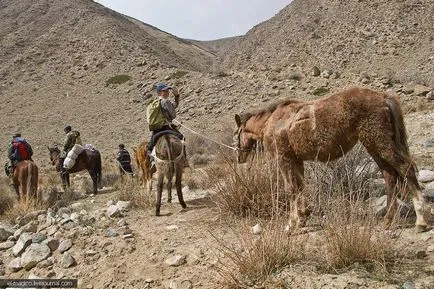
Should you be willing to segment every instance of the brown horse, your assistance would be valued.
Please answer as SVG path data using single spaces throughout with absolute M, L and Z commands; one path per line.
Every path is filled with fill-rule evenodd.
M 25 160 L 17 163 L 14 169 L 12 177 L 13 184 L 19 200 L 24 197 L 28 201 L 33 198 L 39 201 L 37 193 L 38 183 L 38 167 L 33 161 L 29 160 Z
M 137 165 L 140 168 L 142 172 L 142 184 L 147 186 L 147 191 L 151 193 L 152 185 L 152 174 L 150 170 L 150 165 L 151 161 L 150 158 L 147 153 L 147 147 L 148 141 L 144 141 L 140 143 L 140 144 L 135 150 L 135 157 Z
M 410 157 L 403 117 L 399 102 L 395 97 L 368 89 L 355 87 L 340 92 L 314 101 L 305 101 L 293 99 L 289 99 L 254 112 L 234 116 L 238 127 L 238 163 L 245 162 L 256 141 L 262 141 L 267 151 L 277 158 L 279 165 L 279 169 L 283 177 L 285 191 L 291 194 L 291 209 L 290 227 L 305 226 L 307 212 L 304 200 L 299 194 L 303 188 L 304 171 L 303 160 L 317 160 L 325 162 L 339 158 L 354 147 L 359 140 L 377 164 L 382 172 L 388 188 L 388 208 L 386 216 L 386 223 L 389 228 L 397 210 L 397 193 L 402 188 L 404 199 L 409 192 L 413 192 L 413 202 L 417 217 L 416 222 L 416 232 L 422 232 L 428 228 L 422 212 L 425 201 L 416 178 L 416 167 Z
M 156 216 L 160 216 L 160 211 L 164 177 L 165 175 L 167 179 L 168 201 L 170 204 L 172 197 L 171 192 L 173 175 L 175 175 L 175 186 L 179 202 L 183 209 L 187 207 L 183 199 L 182 186 L 182 177 L 184 168 L 186 163 L 185 154 L 185 146 L 182 140 L 175 136 L 169 133 L 170 134 L 165 134 L 159 137 L 155 145 L 155 153 L 157 180 L 156 212 Z
M 93 193 L 96 194 L 101 182 L 101 172 L 102 168 L 101 163 L 101 156 L 98 150 L 92 150 L 86 149 L 81 153 L 79 154 L 73 167 L 68 169 L 67 173 L 61 173 L 64 159 L 60 157 L 61 153 L 59 148 L 55 147 L 52 148 L 48 147 L 51 162 L 53 166 L 55 166 L 57 171 L 60 172 L 63 188 L 65 189 L 70 186 L 70 179 L 69 174 L 78 172 L 83 170 L 87 170 L 92 179 L 93 185 Z

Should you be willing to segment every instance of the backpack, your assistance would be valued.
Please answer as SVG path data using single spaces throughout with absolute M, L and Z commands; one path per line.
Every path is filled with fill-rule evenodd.
M 77 144 L 82 145 L 82 141 L 80 136 L 80 132 L 75 130 L 73 131 L 75 138 L 74 144 Z
M 148 104 L 146 113 L 147 115 L 147 120 L 149 128 L 150 131 L 154 131 L 162 128 L 167 122 L 162 110 L 160 102 L 160 99 L 157 99 Z
M 127 150 L 124 149 L 119 151 L 118 161 L 121 163 L 130 163 L 131 161 L 131 159 L 130 155 Z
M 15 138 L 12 143 L 14 149 L 13 158 L 18 161 L 26 160 L 30 159 L 30 151 L 28 147 L 29 146 L 25 139 L 23 138 Z

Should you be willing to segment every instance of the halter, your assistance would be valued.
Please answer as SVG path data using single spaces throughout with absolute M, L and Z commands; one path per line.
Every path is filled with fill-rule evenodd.
M 255 142 L 250 149 L 241 148 L 241 144 L 240 137 L 242 129 L 241 126 L 238 131 L 237 140 L 238 138 L 237 146 L 235 150 L 238 152 L 257 152 L 258 144 L 261 141 L 256 140 Z

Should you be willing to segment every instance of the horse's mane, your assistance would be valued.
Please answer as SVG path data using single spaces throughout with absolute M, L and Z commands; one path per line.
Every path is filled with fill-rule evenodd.
M 260 117 L 266 114 L 274 112 L 277 108 L 284 106 L 289 105 L 293 103 L 298 103 L 303 102 L 303 100 L 292 98 L 288 98 L 280 100 L 279 100 L 272 103 L 267 106 L 253 110 L 249 112 L 244 113 L 240 115 L 240 118 L 243 123 L 245 122 L 253 116 L 258 117 Z

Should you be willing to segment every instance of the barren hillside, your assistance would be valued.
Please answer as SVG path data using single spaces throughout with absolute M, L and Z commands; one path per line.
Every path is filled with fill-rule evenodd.
M 295 0 L 274 17 L 256 26 L 229 49 L 222 63 L 223 68 L 236 70 L 245 69 L 256 69 L 261 66 L 270 67 L 278 66 L 283 67 L 293 64 L 307 68 L 317 66 L 322 70 L 327 69 L 340 72 L 365 72 L 383 77 L 390 77 L 402 81 L 415 81 L 434 86 L 434 2 L 429 0 L 390 1 L 324 0 Z

